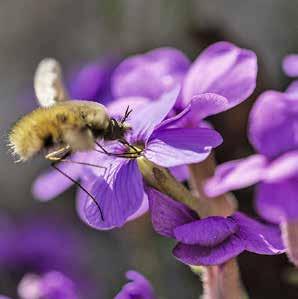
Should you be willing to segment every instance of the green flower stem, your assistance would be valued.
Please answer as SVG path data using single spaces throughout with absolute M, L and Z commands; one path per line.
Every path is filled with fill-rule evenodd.
M 201 206 L 197 197 L 196 197 L 182 184 L 166 169 L 155 164 L 143 157 L 137 159 L 139 168 L 147 184 L 152 187 L 165 194 L 177 201 L 181 202 L 185 204 L 198 213 L 199 216 L 205 213 L 204 206 Z

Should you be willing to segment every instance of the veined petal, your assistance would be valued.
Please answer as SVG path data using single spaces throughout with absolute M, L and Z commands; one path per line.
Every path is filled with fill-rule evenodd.
M 146 142 L 151 135 L 155 127 L 160 124 L 162 120 L 166 117 L 171 110 L 175 104 L 178 95 L 181 88 L 177 87 L 169 92 L 162 95 L 160 99 L 154 102 L 148 103 L 144 108 L 133 111 L 130 118 L 129 123 L 133 129 L 133 133 L 134 137 L 137 141 L 141 140 Z
M 193 265 L 217 265 L 221 264 L 238 255 L 245 249 L 244 245 L 241 239 L 236 235 L 232 235 L 223 242 L 213 247 L 206 247 L 198 245 L 189 245 L 181 243 L 176 244 L 178 245 L 173 249 L 173 254 L 177 259 L 186 264 Z
M 181 242 L 185 244 L 193 245 L 195 244 L 208 247 L 215 246 L 222 242 L 238 230 L 238 225 L 233 219 L 216 216 L 212 216 L 204 219 L 195 221 L 179 226 L 174 229 L 174 234 L 176 239 Z
M 290 54 L 285 57 L 282 64 L 283 69 L 286 74 L 291 77 L 297 77 L 298 75 L 298 55 L 296 54 Z
M 118 98 L 118 99 L 111 102 L 107 107 L 108 110 L 110 115 L 117 116 L 123 116 L 127 108 L 128 107 L 134 111 L 134 110 L 139 109 L 151 101 L 147 98 L 143 97 L 124 97 L 122 98 Z
M 187 116 L 187 117 L 192 125 L 197 125 L 205 118 L 211 115 L 213 115 L 229 109 L 229 101 L 224 97 L 220 95 L 213 93 L 202 93 L 204 94 L 199 94 L 192 97 L 190 104 L 190 112 Z
M 263 224 L 255 220 L 248 217 L 242 213 L 238 212 L 231 217 L 238 223 L 239 227 L 239 232 L 237 233 L 241 238 L 244 241 L 246 250 L 259 254 L 264 254 L 271 255 L 283 253 L 285 250 L 281 237 L 281 233 L 278 226 L 270 224 Z
M 256 206 L 258 213 L 268 221 L 275 223 L 280 223 L 284 221 L 298 221 L 298 178 L 291 178 L 279 182 L 273 183 L 261 183 L 258 185 L 256 197 Z
M 137 165 L 136 160 L 129 160 L 119 159 L 114 161 L 114 163 L 111 168 L 104 177 L 98 177 L 92 187 L 91 192 L 95 197 L 103 212 L 104 222 L 101 218 L 99 208 L 87 194 L 85 200 L 85 218 L 91 226 L 100 229 L 110 229 L 114 227 L 122 227 L 130 216 L 131 216 L 141 207 L 144 196 L 144 191 L 142 177 Z
M 200 162 L 207 158 L 210 153 L 211 149 L 222 143 L 222 137 L 215 130 L 204 128 L 170 128 L 172 129 L 157 130 L 149 141 L 145 151 L 146 158 L 159 165 L 165 167 L 170 167 Z
M 249 97 L 255 88 L 257 71 L 257 59 L 255 53 L 249 50 L 239 48 L 232 44 L 227 42 L 219 42 L 210 46 L 198 57 L 189 70 L 184 81 L 182 93 L 184 103 L 188 104 L 191 100 L 193 96 L 204 93 L 212 93 L 220 95 L 228 99 L 229 103 L 227 107 L 222 106 L 225 110 L 234 106 L 245 100 L 248 96 Z
M 238 189 L 242 188 L 247 187 L 256 183 L 262 178 L 263 174 L 266 169 L 267 162 L 265 157 L 261 155 L 253 155 L 247 158 L 231 161 L 218 166 L 216 169 L 214 176 L 207 180 L 204 189 L 206 194 L 211 197 L 214 197 L 232 190 Z
M 187 207 L 181 203 L 171 199 L 167 196 L 161 193 L 154 189 L 148 187 L 146 191 L 148 195 L 151 214 L 151 218 L 153 226 L 156 232 L 166 237 L 174 238 L 174 234 L 173 232 L 176 227 L 186 223 L 193 222 L 196 218 L 193 212 Z
M 180 84 L 190 64 L 190 62 L 186 56 L 181 52 L 173 48 L 159 48 L 140 55 L 136 55 L 124 60 L 113 73 L 112 84 L 112 89 L 114 97 L 141 96 L 146 97 L 152 100 L 158 99 L 163 93 L 171 90 L 175 85 Z

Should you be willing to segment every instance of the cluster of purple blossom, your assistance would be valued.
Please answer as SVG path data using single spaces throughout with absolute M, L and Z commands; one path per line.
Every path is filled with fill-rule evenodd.
M 292 243 L 297 239 L 298 207 L 296 196 L 298 192 L 298 125 L 296 118 L 298 110 L 295 106 L 298 99 L 298 82 L 294 81 L 285 92 L 267 91 L 260 95 L 251 112 L 249 122 L 249 140 L 259 154 L 244 159 L 228 162 L 218 167 L 213 177 L 208 180 L 205 186 L 205 194 L 212 197 L 257 183 L 256 204 L 257 211 L 264 221 L 257 221 L 238 211 L 228 217 L 212 216 L 200 219 L 198 214 L 189 207 L 148 186 L 139 168 L 140 161 L 145 159 L 161 167 L 168 168 L 178 180 L 183 181 L 189 178 L 187 165 L 202 162 L 208 157 L 213 149 L 222 143 L 222 138 L 204 118 L 230 109 L 247 99 L 255 89 L 257 73 L 257 61 L 255 53 L 226 42 L 218 42 L 205 49 L 192 64 L 180 51 L 170 48 L 162 48 L 128 58 L 117 65 L 92 64 L 80 71 L 73 80 L 70 89 L 72 97 L 84 99 L 90 98 L 102 102 L 103 97 L 110 114 L 117 118 L 123 113 L 128 105 L 133 109 L 128 122 L 132 129 L 125 136 L 131 147 L 116 142 L 102 143 L 106 151 L 114 155 L 99 152 L 75 153 L 71 159 L 101 166 L 105 169 L 61 162 L 60 168 L 82 184 L 95 197 L 103 212 L 103 220 L 96 205 L 80 188 L 77 195 L 77 211 L 82 220 L 94 228 L 104 230 L 120 227 L 150 210 L 153 227 L 160 234 L 178 241 L 172 253 L 179 260 L 188 265 L 219 265 L 238 255 L 245 250 L 259 254 L 275 255 L 287 252 L 294 263 L 298 262 Z M 42 200 L 50 200 L 68 188 L 73 183 L 57 172 L 53 171 L 42 174 L 33 185 L 33 195 Z M 127 277 L 134 281 L 127 284 L 115 298 L 119 299 L 140 298 L 156 298 L 148 281 L 136 272 L 128 272 Z M 292 54 L 284 60 L 284 69 L 288 75 L 298 76 L 298 58 Z M 45 285 L 54 273 L 25 277 L 34 281 L 33 285 Z M 26 288 L 25 280 L 20 289 Z M 74 295 L 67 297 L 62 298 L 78 298 Z M 284 233 L 282 237 L 280 226 Z

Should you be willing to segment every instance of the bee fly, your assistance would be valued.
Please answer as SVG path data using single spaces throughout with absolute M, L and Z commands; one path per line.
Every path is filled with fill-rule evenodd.
M 107 153 L 98 143 L 96 139 L 111 140 L 117 140 L 129 146 L 128 142 L 124 140 L 124 135 L 130 128 L 125 122 L 131 111 L 127 109 L 122 120 L 120 121 L 110 118 L 104 106 L 96 102 L 77 100 L 69 100 L 66 90 L 63 85 L 61 69 L 59 63 L 55 60 L 51 58 L 46 58 L 40 62 L 37 68 L 34 79 L 34 87 L 37 99 L 41 107 L 22 117 L 11 129 L 9 136 L 9 145 L 14 155 L 18 156 L 20 161 L 26 161 L 43 151 L 46 159 L 52 161 L 52 166 L 58 171 L 77 185 L 90 196 L 99 209 L 103 220 L 101 208 L 95 199 L 82 185 L 60 170 L 56 165 L 57 161 L 69 162 L 102 168 L 101 166 L 65 159 L 72 153 L 82 151 L 95 150 L 96 145 L 100 146 L 103 151 Z

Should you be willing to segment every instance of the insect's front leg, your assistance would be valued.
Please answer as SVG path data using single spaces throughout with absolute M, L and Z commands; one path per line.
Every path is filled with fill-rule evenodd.
M 45 156 L 46 159 L 54 162 L 58 162 L 63 160 L 71 151 L 71 147 L 68 145 L 66 146 L 61 148 L 57 150 L 53 151 L 49 153 Z

